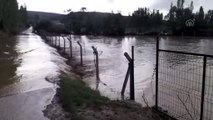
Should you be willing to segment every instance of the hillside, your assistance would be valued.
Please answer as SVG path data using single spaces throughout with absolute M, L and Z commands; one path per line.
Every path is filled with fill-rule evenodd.
M 42 20 L 61 20 L 65 15 L 64 14 L 52 13 L 45 12 L 31 11 L 27 11 L 28 15 L 28 19 L 29 21 Z

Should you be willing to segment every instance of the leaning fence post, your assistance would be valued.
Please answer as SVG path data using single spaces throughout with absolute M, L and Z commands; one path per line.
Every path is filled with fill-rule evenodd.
M 80 47 L 80 52 L 81 62 L 81 66 L 83 66 L 83 57 L 82 50 L 82 46 L 79 41 L 77 42 Z
M 135 100 L 134 84 L 134 46 L 132 46 L 132 58 L 130 57 L 128 53 L 125 52 L 124 55 L 127 59 L 129 62 L 129 68 L 128 66 L 129 72 L 127 70 L 127 73 L 123 86 L 122 90 L 125 90 L 124 86 L 125 87 L 127 85 L 125 85 L 127 81 L 126 79 L 128 79 L 128 74 L 130 71 L 130 100 Z M 123 92 L 122 94 L 124 94 Z
M 207 58 L 205 55 L 203 58 L 203 70 L 202 83 L 202 88 L 201 101 L 201 107 L 200 111 L 201 109 L 200 114 L 200 120 L 204 119 L 203 118 L 203 113 L 204 105 L 205 91 L 205 83 L 206 79 L 205 81 L 206 75 L 206 64 Z
M 121 94 L 122 98 L 123 99 L 124 99 L 124 95 L 126 87 L 130 73 L 130 64 L 129 62 L 127 72 L 125 78 L 122 88 Z
M 157 111 L 158 109 L 158 82 L 159 84 L 158 77 L 158 70 L 159 56 L 159 37 L 157 37 L 156 40 L 156 84 L 155 88 L 156 86 L 155 90 L 156 89 L 155 93 L 156 91 L 156 96 L 155 101 L 156 99 L 155 103 L 156 105 L 155 106 Z

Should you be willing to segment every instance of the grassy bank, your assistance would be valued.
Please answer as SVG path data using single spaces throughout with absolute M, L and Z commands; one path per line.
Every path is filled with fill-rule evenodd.
M 67 111 L 72 112 L 76 112 L 80 109 L 83 109 L 89 107 L 98 107 L 101 105 L 105 105 L 110 101 L 108 98 L 101 96 L 99 92 L 91 89 L 85 85 L 85 83 L 80 80 L 77 80 L 73 78 L 71 79 L 67 77 L 62 77 L 62 79 L 59 85 L 60 87 L 58 91 L 59 99 L 60 97 L 62 104 L 63 102 L 63 106 Z
M 72 77 L 61 77 L 61 81 L 60 81 L 58 90 L 57 91 L 57 96 L 59 97 L 59 101 L 62 105 L 62 106 L 67 112 L 71 114 L 71 118 L 74 120 L 123 120 L 121 119 L 128 120 L 152 120 L 167 119 L 155 112 L 150 108 L 142 108 L 139 104 L 132 102 L 117 101 L 113 101 L 109 99 L 106 97 L 101 96 L 99 92 L 90 88 L 83 82 L 82 81 Z

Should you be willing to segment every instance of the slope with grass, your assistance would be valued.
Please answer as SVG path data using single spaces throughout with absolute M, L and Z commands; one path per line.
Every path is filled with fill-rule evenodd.
M 69 119 L 74 120 L 160 120 L 165 119 L 169 119 L 159 114 L 150 108 L 142 108 L 141 105 L 131 101 L 113 101 L 103 96 L 97 91 L 90 88 L 83 82 L 78 78 L 72 76 L 72 77 L 68 76 L 70 77 L 65 76 L 67 77 L 61 77 L 60 84 L 59 82 L 59 87 L 57 90 L 57 99 L 59 100 L 46 108 L 54 109 L 54 104 L 58 104 L 62 105 L 62 106 L 66 112 L 66 114 L 57 114 L 57 112 L 52 112 L 47 115 L 46 116 L 50 118 L 52 120 L 59 119 L 60 115 L 60 119 L 69 120 Z M 62 119 L 61 116 L 65 116 Z

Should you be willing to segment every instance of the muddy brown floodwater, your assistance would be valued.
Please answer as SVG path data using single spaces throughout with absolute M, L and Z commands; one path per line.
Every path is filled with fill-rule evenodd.
M 65 62 L 67 60 L 60 56 L 54 48 L 48 46 L 39 36 L 32 33 L 32 29 L 30 28 L 22 34 L 14 37 L 5 39 L 1 39 L 0 56 L 0 118 L 2 120 L 45 120 L 48 118 L 45 118 L 42 111 L 44 110 L 46 105 L 50 103 L 55 93 L 56 85 L 46 81 L 45 78 L 56 80 L 61 71 L 66 72 L 69 68 Z

